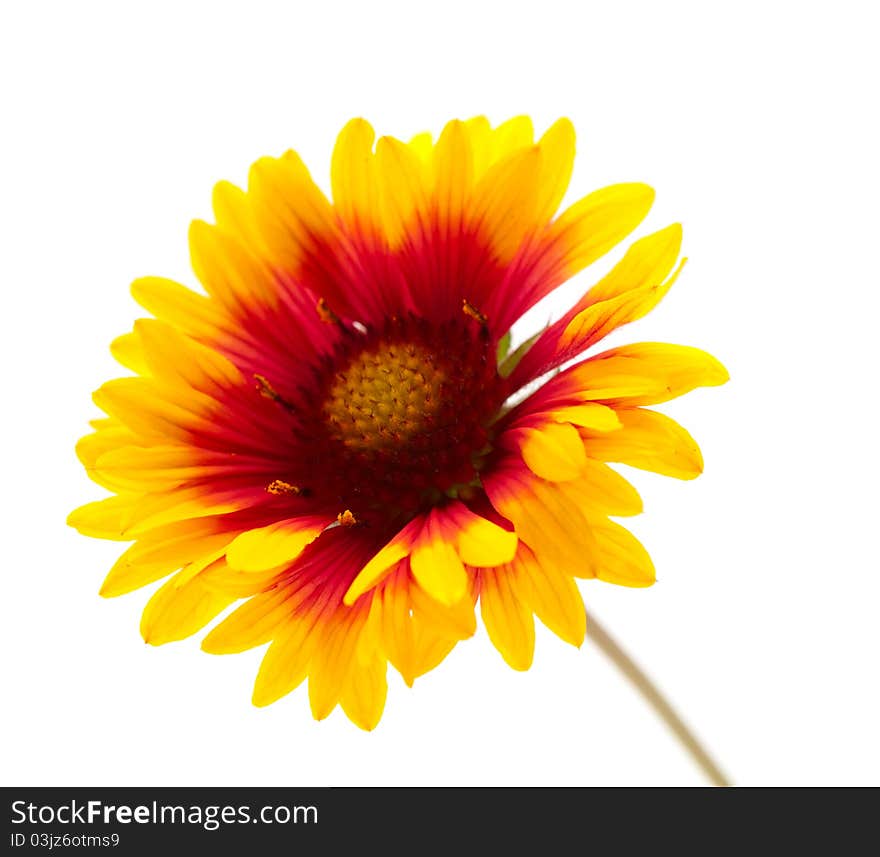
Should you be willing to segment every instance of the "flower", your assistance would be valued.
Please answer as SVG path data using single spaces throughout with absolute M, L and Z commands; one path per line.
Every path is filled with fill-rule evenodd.
M 696 443 L 679 424 L 647 407 L 728 378 L 717 360 L 696 348 L 654 343 L 620 346 L 583 359 L 584 352 L 613 330 L 653 309 L 675 280 L 682 232 L 677 224 L 644 237 L 564 316 L 511 353 L 509 329 L 537 301 L 626 238 L 646 216 L 655 195 L 645 184 L 618 184 L 590 194 L 555 216 L 572 172 L 575 132 L 563 118 L 534 143 L 531 120 L 519 116 L 493 129 L 483 117 L 448 123 L 439 138 L 375 139 L 368 122 L 355 118 L 340 132 L 331 161 L 332 202 L 321 192 L 294 151 L 253 164 L 246 192 L 222 182 L 214 192 L 215 225 L 196 221 L 189 232 L 193 268 L 206 294 L 154 277 L 136 280 L 132 295 L 151 314 L 111 345 L 116 359 L 135 374 L 105 383 L 93 397 L 105 415 L 76 447 L 90 477 L 114 495 L 74 510 L 68 523 L 89 536 L 132 541 L 105 579 L 100 593 L 115 597 L 167 577 L 145 606 L 140 631 L 152 645 L 182 639 L 200 630 L 236 601 L 246 599 L 208 633 L 201 646 L 210 653 L 235 653 L 268 643 L 252 694 L 255 705 L 269 704 L 307 680 L 312 712 L 320 720 L 339 704 L 353 722 L 370 730 L 382 715 L 389 661 L 409 685 L 475 630 L 477 602 L 491 641 L 512 668 L 527 669 L 532 661 L 535 616 L 566 641 L 579 646 L 585 635 L 585 611 L 575 578 L 594 578 L 631 587 L 654 582 L 654 566 L 640 542 L 608 516 L 636 515 L 643 508 L 636 490 L 606 462 L 620 462 L 687 480 L 703 466 Z

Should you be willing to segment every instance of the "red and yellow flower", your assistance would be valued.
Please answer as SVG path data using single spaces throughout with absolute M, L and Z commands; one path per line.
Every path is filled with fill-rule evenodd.
M 582 359 L 609 332 L 642 316 L 658 303 L 678 275 L 681 228 L 676 224 L 634 242 L 620 262 L 564 316 L 511 354 L 508 349 L 510 327 L 536 302 L 619 243 L 639 225 L 652 205 L 653 191 L 643 184 L 619 184 L 590 194 L 557 215 L 574 163 L 574 131 L 561 119 L 534 143 L 531 121 L 521 116 L 494 128 L 483 118 L 448 123 L 439 138 L 378 139 L 364 120 L 353 120 L 340 133 L 332 159 L 332 201 L 322 193 L 295 152 L 255 162 L 245 191 L 221 182 L 214 191 L 215 224 L 195 222 L 189 235 L 193 267 L 205 294 L 161 278 L 139 279 L 131 291 L 150 315 L 113 343 L 113 355 L 133 374 L 104 383 L 93 398 L 105 414 L 77 447 L 87 472 L 113 495 L 73 511 L 69 522 L 86 535 L 132 542 L 109 572 L 100 592 L 113 597 L 166 578 L 142 613 L 141 634 L 152 645 L 182 639 L 201 629 L 237 600 L 245 599 L 209 632 L 201 646 L 210 653 L 233 653 L 268 643 L 252 696 L 257 706 L 272 703 L 307 679 L 313 715 L 323 719 L 338 705 L 362 728 L 373 728 L 383 711 L 389 661 L 409 685 L 475 630 L 476 603 L 493 644 L 512 667 L 526 670 L 532 661 L 535 616 L 566 641 L 581 644 L 586 620 L 576 577 L 644 587 L 655 580 L 651 560 L 639 541 L 610 518 L 640 513 L 639 494 L 606 462 L 623 463 L 687 480 L 703 467 L 698 447 L 678 423 L 647 407 L 728 378 L 718 361 L 696 348 L 655 343 L 622 346 Z

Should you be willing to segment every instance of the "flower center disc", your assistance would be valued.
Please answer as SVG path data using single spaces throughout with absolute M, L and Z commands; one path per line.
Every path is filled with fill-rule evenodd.
M 430 435 L 442 426 L 442 412 L 444 408 L 444 390 L 449 381 L 448 372 L 428 349 L 413 343 L 383 342 L 372 350 L 358 353 L 345 369 L 337 373 L 331 385 L 324 409 L 332 435 L 350 450 L 368 453 L 408 443 L 421 436 Z
M 360 520 L 377 526 L 383 519 L 395 524 L 474 483 L 491 445 L 491 422 L 504 397 L 503 384 L 497 374 L 494 347 L 484 329 L 466 315 L 437 323 L 413 316 L 389 319 L 381 329 L 348 333 L 318 369 L 313 390 L 305 393 L 313 408 L 301 410 L 298 431 L 314 451 L 287 480 L 307 487 L 314 497 L 341 512 L 348 508 Z

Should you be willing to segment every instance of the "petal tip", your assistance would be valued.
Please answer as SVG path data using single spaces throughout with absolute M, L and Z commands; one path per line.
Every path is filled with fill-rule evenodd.
M 117 597 L 122 593 L 116 589 L 111 582 L 105 580 L 101 585 L 98 591 L 100 597 L 109 599 Z

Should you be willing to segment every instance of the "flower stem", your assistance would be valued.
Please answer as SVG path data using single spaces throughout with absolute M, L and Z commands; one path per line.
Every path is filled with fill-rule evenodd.
M 587 611 L 587 633 L 589 638 L 630 681 L 673 733 L 710 782 L 716 786 L 729 786 L 730 782 L 716 763 L 656 686 L 589 611 Z

